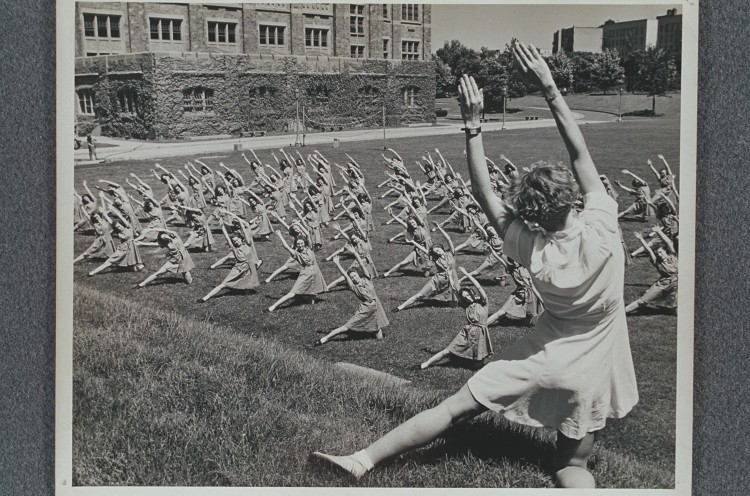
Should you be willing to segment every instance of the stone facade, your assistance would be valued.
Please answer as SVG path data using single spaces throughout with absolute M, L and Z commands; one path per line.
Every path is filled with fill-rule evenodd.
M 105 135 L 150 139 L 165 139 L 255 131 L 282 132 L 295 128 L 298 102 L 307 128 L 316 129 L 381 125 L 384 111 L 387 125 L 434 122 L 435 77 L 430 55 L 431 13 L 429 4 L 315 4 L 310 3 L 186 4 L 76 2 L 76 85 L 80 129 L 99 125 Z

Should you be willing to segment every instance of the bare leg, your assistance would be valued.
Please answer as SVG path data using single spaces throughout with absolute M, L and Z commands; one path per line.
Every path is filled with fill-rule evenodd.
M 269 277 L 265 279 L 265 283 L 270 283 L 273 279 L 283 272 L 289 269 L 289 268 L 286 263 L 273 272 Z
M 558 486 L 565 488 L 592 488 L 596 487 L 594 479 L 592 475 L 587 469 L 587 461 L 593 449 L 595 441 L 595 433 L 590 433 L 580 440 L 571 439 L 558 432 L 557 445 L 557 449 L 555 455 L 555 463 L 557 470 L 556 475 Z
M 230 259 L 234 258 L 234 255 L 231 253 L 226 256 L 222 258 L 210 266 L 210 269 L 214 269 L 222 265 L 228 261 Z
M 330 291 L 332 288 L 341 283 L 344 282 L 345 278 L 342 276 L 332 282 L 326 287 L 326 291 Z
M 487 409 L 476 401 L 465 384 L 459 391 L 435 407 L 424 411 L 418 414 L 400 425 L 376 441 L 364 450 L 348 456 L 336 457 L 317 452 L 312 455 L 327 461 L 359 478 L 375 465 L 386 459 L 429 444 L 452 426 L 472 418 Z
M 395 265 L 385 273 L 384 272 L 383 277 L 387 277 L 396 270 L 411 263 L 413 259 L 413 251 L 409 256 L 400 262 Z
M 428 213 L 431 213 L 449 202 L 449 199 L 446 197 L 444 197 L 440 202 L 429 210 L 428 209 Z
M 434 363 L 448 356 L 450 353 L 447 348 L 434 355 L 429 359 L 421 364 L 420 367 L 421 369 L 425 369 Z
M 224 283 L 220 284 L 209 292 L 209 293 L 202 298 L 203 303 L 204 302 L 214 296 L 219 292 L 225 287 Z
M 424 297 L 421 291 L 416 294 L 412 296 L 403 303 L 397 307 L 397 310 L 400 311 L 412 304 L 418 300 Z
M 161 268 L 146 278 L 146 279 L 137 285 L 140 287 L 144 287 L 150 282 L 157 278 L 160 274 L 166 273 L 166 269 Z
M 183 276 L 187 284 L 192 284 L 193 279 L 192 274 L 188 271 L 184 273 Z
M 105 262 L 87 274 L 90 276 L 92 276 L 99 273 L 112 265 L 109 261 L 105 261 Z
M 637 309 L 643 304 L 642 300 L 638 299 L 637 300 L 626 306 L 625 311 L 627 313 L 633 312 Z
M 285 295 L 278 300 L 268 308 L 268 312 L 273 312 L 278 306 L 287 301 L 295 297 L 296 296 L 295 294 L 290 292 Z
M 348 331 L 348 328 L 345 326 L 340 326 L 330 332 L 319 340 L 320 343 L 323 344 L 325 343 L 333 337 L 339 334 L 341 334 Z
M 495 322 L 506 313 L 506 311 L 501 309 L 502 310 L 499 310 L 495 313 L 490 316 L 487 321 L 487 326 L 491 325 Z
M 394 242 L 398 239 L 405 237 L 405 233 L 403 232 L 400 233 L 392 237 L 388 240 L 389 243 L 393 243 Z

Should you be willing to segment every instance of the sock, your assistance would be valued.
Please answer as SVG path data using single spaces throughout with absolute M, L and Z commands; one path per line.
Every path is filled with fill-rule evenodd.
M 374 465 L 369 456 L 366 452 L 366 450 L 360 450 L 351 455 L 352 459 L 358 462 L 368 471 L 372 469 Z

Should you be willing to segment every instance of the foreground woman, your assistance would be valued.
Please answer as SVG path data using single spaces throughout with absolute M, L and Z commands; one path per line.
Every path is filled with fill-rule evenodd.
M 523 73 L 543 92 L 570 156 L 573 172 L 559 165 L 539 165 L 519 175 L 508 197 L 514 208 L 514 212 L 494 195 L 484 157 L 480 121 L 483 105 L 482 93 L 472 78 L 463 75 L 460 86 L 461 111 L 465 122 L 467 155 L 474 195 L 503 239 L 506 254 L 527 266 L 546 307 L 534 330 L 500 354 L 500 358 L 481 369 L 456 393 L 437 406 L 420 413 L 355 454 L 338 457 L 316 452 L 312 455 L 359 477 L 386 459 L 430 443 L 455 424 L 490 409 L 520 424 L 555 427 L 558 431 L 555 476 L 561 487 L 595 487 L 595 481 L 586 464 L 594 445 L 594 433 L 605 427 L 606 419 L 624 417 L 638 401 L 623 300 L 624 276 L 624 256 L 617 228 L 617 205 L 606 193 L 574 117 L 556 87 L 549 68 L 535 48 L 516 41 L 512 48 Z M 586 205 L 580 215 L 572 208 L 580 186 Z M 531 230 L 524 221 L 536 223 L 545 230 Z

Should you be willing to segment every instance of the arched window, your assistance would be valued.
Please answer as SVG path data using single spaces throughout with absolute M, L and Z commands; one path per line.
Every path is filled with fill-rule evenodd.
M 129 86 L 118 89 L 117 95 L 121 113 L 128 113 L 132 114 L 138 112 L 138 95 L 137 90 Z
M 404 90 L 403 94 L 404 98 L 404 106 L 409 108 L 417 106 L 418 95 L 420 90 L 417 86 L 407 86 Z
M 183 90 L 183 110 L 186 112 L 207 112 L 213 110 L 213 104 L 214 92 L 212 89 L 201 87 L 194 87 Z

